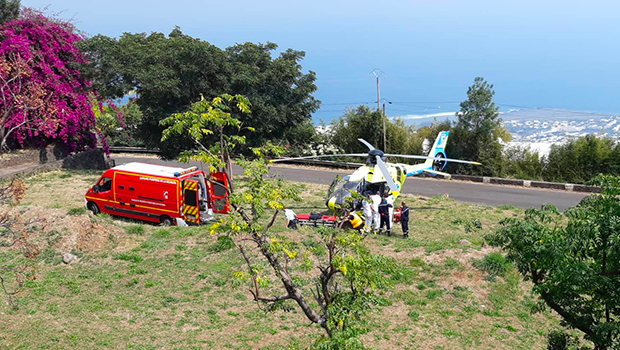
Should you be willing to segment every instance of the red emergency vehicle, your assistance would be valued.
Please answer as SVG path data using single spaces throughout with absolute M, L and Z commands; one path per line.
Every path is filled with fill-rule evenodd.
M 196 167 L 182 168 L 143 163 L 133 162 L 111 168 L 104 173 L 96 184 L 88 190 L 85 197 L 87 208 L 95 214 L 102 213 L 127 217 L 170 225 L 176 224 L 182 221 L 189 224 L 198 224 L 213 219 L 213 213 L 228 213 L 230 209 L 228 194 L 228 180 L 224 172 L 215 172 L 208 175 Z

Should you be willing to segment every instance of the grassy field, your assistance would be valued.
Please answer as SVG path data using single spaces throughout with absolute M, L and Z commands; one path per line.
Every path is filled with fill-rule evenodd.
M 205 228 L 168 228 L 102 215 L 96 217 L 85 211 L 83 194 L 98 179 L 99 173 L 74 171 L 43 174 L 27 179 L 29 189 L 22 203 L 10 210 L 39 221 L 30 238 L 42 248 L 38 263 L 38 279 L 30 282 L 19 296 L 17 308 L 13 307 L 0 295 L 0 349 L 288 349 L 306 348 L 324 332 L 310 323 L 300 312 L 263 312 L 252 301 L 248 288 L 232 278 L 232 273 L 245 269 L 237 250 L 225 250 Z M 395 228 L 396 237 L 369 236 L 365 242 L 373 252 L 393 257 L 406 272 L 391 290 L 381 296 L 385 302 L 369 315 L 369 332 L 362 336 L 366 347 L 380 349 L 540 349 L 545 347 L 546 333 L 559 327 L 558 318 L 548 313 L 530 314 L 534 302 L 529 295 L 529 286 L 510 268 L 503 276 L 491 276 L 473 265 L 494 251 L 481 247 L 483 234 L 495 229 L 502 218 L 522 215 L 522 211 L 511 207 L 494 208 L 460 203 L 443 197 L 427 198 L 405 196 L 411 211 L 410 239 L 400 239 L 400 228 Z M 304 202 L 290 204 L 298 214 L 321 210 L 325 186 L 305 185 Z M 284 228 L 285 220 L 282 215 L 273 231 L 302 243 L 313 235 L 309 228 L 291 232 Z M 9 250 L 0 250 L 0 265 L 10 264 L 16 256 Z M 73 252 L 80 259 L 68 265 L 62 263 L 62 253 Z M 471 241 L 471 245 L 457 244 L 462 238 Z

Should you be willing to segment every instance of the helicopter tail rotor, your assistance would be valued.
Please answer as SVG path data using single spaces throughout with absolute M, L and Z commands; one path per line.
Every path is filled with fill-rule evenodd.
M 444 160 L 437 160 L 437 159 L 433 161 L 432 169 L 435 171 L 441 171 L 445 168 L 447 164 L 447 160 L 444 159 L 446 158 L 445 155 L 442 153 L 437 153 L 435 156 L 435 158 L 443 158 Z

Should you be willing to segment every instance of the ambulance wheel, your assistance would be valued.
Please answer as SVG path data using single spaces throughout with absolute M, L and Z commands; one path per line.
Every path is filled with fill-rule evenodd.
M 87 206 L 87 209 L 91 211 L 94 215 L 96 215 L 100 214 L 100 210 L 97 204 L 93 202 L 89 202 Z
M 172 218 L 166 215 L 164 215 L 160 217 L 160 221 L 161 225 L 166 226 L 171 226 L 173 225 L 173 221 Z

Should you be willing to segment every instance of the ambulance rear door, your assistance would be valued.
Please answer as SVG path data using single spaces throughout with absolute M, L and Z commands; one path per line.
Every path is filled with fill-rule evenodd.
M 229 188 L 229 184 L 227 176 L 225 172 L 214 172 L 210 174 L 210 178 L 209 195 L 210 193 L 209 203 L 214 213 L 221 213 L 225 214 L 230 212 L 229 194 L 228 190 Z
M 196 223 L 200 223 L 199 196 L 199 189 L 198 180 L 192 179 L 187 179 L 183 181 L 183 208 L 182 212 L 184 220 L 188 222 Z

